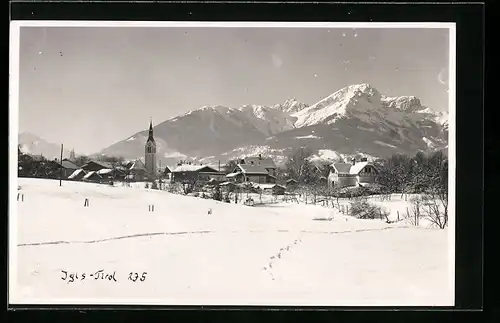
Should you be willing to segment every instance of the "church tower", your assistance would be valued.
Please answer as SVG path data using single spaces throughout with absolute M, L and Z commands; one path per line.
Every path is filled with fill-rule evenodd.
M 145 165 L 146 169 L 150 176 L 151 176 L 156 179 L 156 144 L 153 136 L 153 132 L 152 121 L 150 123 L 149 131 L 149 135 L 147 141 L 145 145 Z

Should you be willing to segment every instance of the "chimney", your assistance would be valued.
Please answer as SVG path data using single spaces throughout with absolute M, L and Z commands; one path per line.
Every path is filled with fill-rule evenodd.
M 352 158 L 352 165 L 355 165 L 356 163 L 356 162 L 355 158 Z
M 259 154 L 259 160 L 262 160 L 262 156 L 263 155 Z

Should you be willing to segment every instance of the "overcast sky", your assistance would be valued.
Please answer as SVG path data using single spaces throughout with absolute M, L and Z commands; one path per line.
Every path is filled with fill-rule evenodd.
M 438 111 L 448 110 L 447 76 L 449 42 L 447 29 L 363 29 L 233 28 L 133 28 L 21 27 L 20 46 L 20 132 L 31 132 L 50 142 L 60 143 L 63 139 L 66 148 L 75 148 L 76 153 L 93 153 L 146 128 L 151 116 L 155 124 L 205 105 L 222 105 L 236 108 L 244 104 L 274 105 L 293 97 L 310 105 L 349 84 L 369 83 L 387 96 L 414 95 L 421 99 L 422 103 Z

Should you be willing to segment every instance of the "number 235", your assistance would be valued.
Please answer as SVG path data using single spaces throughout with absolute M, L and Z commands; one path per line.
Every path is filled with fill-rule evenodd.
M 146 278 L 147 273 L 145 272 L 144 271 L 140 277 L 139 274 L 135 272 L 130 272 L 129 275 L 128 280 L 130 280 L 134 282 L 138 281 L 136 280 L 144 281 Z

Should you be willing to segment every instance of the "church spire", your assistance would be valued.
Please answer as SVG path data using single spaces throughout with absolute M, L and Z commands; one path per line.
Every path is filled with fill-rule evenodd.
M 148 140 L 146 141 L 150 142 L 148 141 L 152 141 L 154 142 L 153 132 L 152 119 L 150 120 L 149 133 Z

